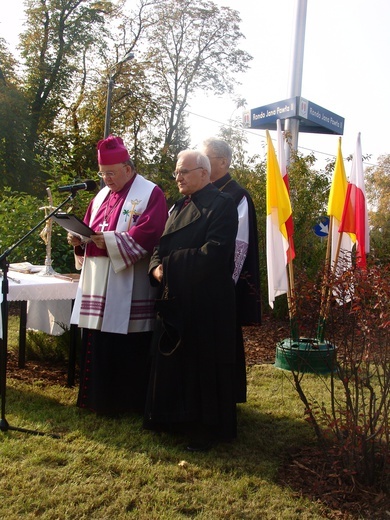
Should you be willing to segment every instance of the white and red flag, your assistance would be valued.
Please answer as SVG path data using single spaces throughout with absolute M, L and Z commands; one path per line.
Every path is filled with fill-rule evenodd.
M 366 255 L 369 251 L 369 232 L 367 203 L 364 182 L 360 132 L 357 139 L 356 150 L 353 158 L 351 171 L 339 231 L 352 234 L 352 240 L 356 240 L 356 265 L 363 268 L 366 268 Z

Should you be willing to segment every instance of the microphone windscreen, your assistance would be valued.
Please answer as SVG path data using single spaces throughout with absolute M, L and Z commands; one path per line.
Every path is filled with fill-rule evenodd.
M 86 191 L 94 191 L 97 187 L 97 183 L 93 180 L 86 180 L 84 182 L 86 186 Z

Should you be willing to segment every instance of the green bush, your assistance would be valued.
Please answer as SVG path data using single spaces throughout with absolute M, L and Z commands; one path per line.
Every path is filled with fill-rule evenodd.
M 42 208 L 48 205 L 48 201 L 23 193 L 12 192 L 10 188 L 5 188 L 0 198 L 0 249 L 2 253 L 11 250 L 7 256 L 9 263 L 23 262 L 27 261 L 35 265 L 44 265 L 46 256 L 46 246 L 40 234 L 44 227 L 44 223 L 40 226 L 29 236 L 22 240 L 35 226 L 45 218 L 45 212 Z M 73 250 L 69 246 L 66 239 L 66 231 L 56 224 L 52 224 L 51 253 L 52 266 L 55 271 L 60 273 L 75 272 Z M 65 208 L 74 211 L 82 219 L 88 199 L 82 199 L 81 202 Z M 13 248 L 21 240 L 20 244 Z
M 63 362 L 68 361 L 69 357 L 70 331 L 64 326 L 64 333 L 59 336 L 52 336 L 39 331 L 29 330 L 27 334 L 26 346 L 27 360 L 40 360 L 56 362 Z

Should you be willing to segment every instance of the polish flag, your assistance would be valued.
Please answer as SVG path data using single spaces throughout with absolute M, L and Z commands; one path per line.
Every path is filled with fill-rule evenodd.
M 366 268 L 366 255 L 369 251 L 369 237 L 368 214 L 364 182 L 360 132 L 358 135 L 355 154 L 353 158 L 352 167 L 347 190 L 344 208 L 340 225 L 339 232 L 352 233 L 352 238 L 356 238 L 356 265 L 362 268 Z

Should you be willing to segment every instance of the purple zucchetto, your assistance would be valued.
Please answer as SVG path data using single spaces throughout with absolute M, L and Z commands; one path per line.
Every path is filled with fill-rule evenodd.
M 97 145 L 98 153 L 98 164 L 103 165 L 110 165 L 127 162 L 130 158 L 128 151 L 124 145 L 122 138 L 110 135 L 105 139 L 100 140 Z

